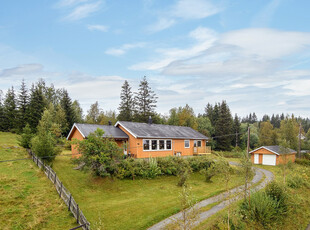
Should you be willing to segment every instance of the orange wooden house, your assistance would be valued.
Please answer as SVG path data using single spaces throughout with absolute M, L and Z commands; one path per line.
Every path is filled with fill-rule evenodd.
M 69 141 L 75 138 L 79 140 L 86 138 L 89 133 L 93 132 L 98 128 L 105 130 L 105 137 L 109 137 L 114 138 L 119 145 L 124 147 L 124 154 L 137 158 L 161 157 L 170 156 L 185 156 L 205 154 L 211 153 L 211 148 L 207 145 L 208 137 L 207 137 L 193 129 L 189 127 L 165 125 L 159 124 L 143 123 L 123 121 L 119 121 L 113 126 L 107 126 L 84 124 L 74 124 L 67 138 Z M 72 153 L 77 153 L 76 147 L 72 145 Z
M 253 164 L 272 165 L 286 164 L 290 161 L 295 162 L 296 155 L 296 151 L 288 148 L 283 148 L 277 145 L 273 145 L 275 146 L 263 146 L 254 150 L 250 152 L 251 156 L 251 160 Z

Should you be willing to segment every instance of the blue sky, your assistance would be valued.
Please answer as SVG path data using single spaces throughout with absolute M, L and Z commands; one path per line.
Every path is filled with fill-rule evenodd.
M 118 106 L 120 90 L 124 80 L 128 80 L 135 91 L 142 77 L 146 76 L 159 98 L 157 111 L 166 114 L 172 107 L 183 106 L 187 103 L 194 108 L 196 113 L 202 113 L 206 104 L 227 100 L 232 112 L 243 116 L 253 111 L 259 115 L 285 112 L 303 116 L 309 116 L 310 82 L 310 13 L 310 1 L 278 0 L 239 0 L 227 1 L 191 0 L 157 1 L 153 0 L 129 1 L 85 0 L 69 0 L 51 1 L 43 0 L 15 1 L 0 2 L 0 88 L 4 91 L 12 85 L 18 88 L 23 77 L 29 85 L 41 78 L 58 87 L 66 87 L 72 98 L 80 101 L 85 113 L 91 104 L 98 100 L 103 110 L 116 110 Z

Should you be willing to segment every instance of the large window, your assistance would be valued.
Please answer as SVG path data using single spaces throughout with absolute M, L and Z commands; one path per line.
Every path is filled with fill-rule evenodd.
M 190 141 L 188 140 L 184 140 L 184 147 L 186 148 L 190 148 Z
M 143 150 L 146 151 L 159 151 L 172 150 L 172 141 L 170 140 L 154 140 L 149 140 L 145 139 L 144 141 L 143 139 Z
M 197 143 L 197 147 L 201 147 L 201 140 L 198 140 Z

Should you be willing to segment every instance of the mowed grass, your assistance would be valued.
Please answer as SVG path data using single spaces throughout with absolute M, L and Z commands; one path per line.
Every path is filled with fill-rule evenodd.
M 123 180 L 95 177 L 89 173 L 72 169 L 76 166 L 72 164 L 70 157 L 64 156 L 58 156 L 53 165 L 55 171 L 66 187 L 70 190 L 86 217 L 94 227 L 99 220 L 103 222 L 105 229 L 144 229 L 166 218 L 180 210 L 180 202 L 179 195 L 181 188 L 177 186 L 178 178 L 173 176 L 164 176 L 154 179 L 149 180 L 145 179 L 127 180 Z M 204 176 L 197 173 L 190 175 L 189 184 L 192 189 L 193 196 L 198 200 L 202 200 L 215 195 L 225 190 L 225 186 L 221 177 L 215 177 L 212 184 L 204 182 Z M 242 184 L 242 178 L 237 175 L 233 175 L 231 186 L 232 187 Z M 70 153 L 70 151 L 65 151 L 64 154 Z
M 0 229 L 69 229 L 77 226 L 73 217 L 67 209 L 65 205 L 58 195 L 53 185 L 31 160 L 16 161 L 0 163 Z M 19 147 L 16 139 L 18 135 L 0 132 L 0 160 L 27 158 L 28 154 L 24 149 Z

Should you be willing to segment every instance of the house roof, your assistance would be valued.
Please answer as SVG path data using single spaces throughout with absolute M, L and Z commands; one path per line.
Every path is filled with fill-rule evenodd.
M 291 154 L 296 153 L 296 151 L 292 149 L 288 148 L 285 148 L 278 145 L 275 145 L 271 146 L 263 146 L 252 151 L 249 153 L 252 153 L 258 150 L 263 148 L 278 155 L 285 154 Z
M 134 122 L 122 121 L 118 121 L 115 125 L 116 127 L 121 126 L 136 138 L 160 138 L 183 139 L 196 139 L 205 140 L 210 139 L 197 131 L 189 127 L 181 126 L 177 126 L 157 124 L 151 124 Z
M 103 130 L 104 132 L 103 138 L 104 137 L 111 137 L 121 139 L 127 139 L 129 138 L 127 134 L 120 129 L 114 126 L 110 125 L 103 125 L 91 124 L 87 124 L 75 123 L 72 128 L 67 138 L 69 141 L 71 138 L 71 136 L 73 133 L 74 128 L 76 128 L 81 134 L 85 139 L 89 134 L 94 132 L 99 128 Z

